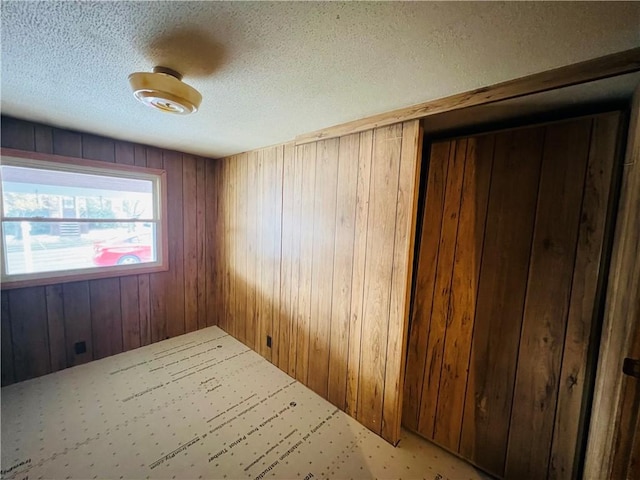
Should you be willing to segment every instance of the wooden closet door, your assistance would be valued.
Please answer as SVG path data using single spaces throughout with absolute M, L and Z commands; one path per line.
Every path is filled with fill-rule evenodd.
M 590 341 L 596 319 L 600 276 L 621 114 L 615 112 L 556 123 L 436 142 L 431 148 L 410 333 L 402 424 L 497 476 L 507 478 L 569 478 L 576 476 L 585 409 L 584 398 L 591 374 L 587 369 Z

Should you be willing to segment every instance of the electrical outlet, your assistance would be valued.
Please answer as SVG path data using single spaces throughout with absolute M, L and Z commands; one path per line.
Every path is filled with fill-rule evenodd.
M 272 347 L 272 340 L 271 336 L 267 335 L 266 340 L 267 347 L 270 348 Z
M 74 348 L 75 354 L 81 354 L 86 353 L 86 342 L 84 341 L 80 341 L 82 342 L 77 342 L 74 344 Z

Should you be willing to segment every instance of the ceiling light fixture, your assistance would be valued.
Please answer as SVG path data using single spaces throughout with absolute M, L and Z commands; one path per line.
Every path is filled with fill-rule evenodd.
M 153 73 L 145 72 L 136 72 L 128 76 L 135 98 L 145 105 L 163 112 L 186 115 L 197 111 L 202 100 L 201 94 L 194 88 L 183 82 L 181 74 L 169 68 L 157 66 L 153 68 Z

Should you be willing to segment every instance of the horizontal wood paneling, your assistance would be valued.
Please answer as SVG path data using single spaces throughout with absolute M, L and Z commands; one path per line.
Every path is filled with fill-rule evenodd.
M 215 198 L 209 191 L 217 186 L 206 180 L 206 166 L 216 161 L 87 134 L 68 131 L 2 116 L 2 147 L 124 164 L 162 168 L 166 168 L 169 200 L 168 224 L 169 238 L 169 271 L 165 272 L 2 291 L 2 386 L 131 349 L 212 324 L 211 319 L 213 309 L 208 309 L 207 298 L 216 289 L 206 290 L 211 283 L 203 282 L 212 263 L 199 260 L 213 257 L 216 238 L 212 232 L 214 224 L 205 222 L 208 210 L 207 199 Z M 75 344 L 85 342 L 86 353 L 76 353 Z
M 599 278 L 621 114 L 614 112 L 545 125 L 437 142 L 432 147 L 409 347 L 403 421 L 410 428 L 501 478 L 573 478 L 577 475 L 584 420 L 586 389 L 593 374 L 587 365 L 596 319 Z
M 225 158 L 214 182 L 222 186 L 215 203 L 223 205 L 223 224 L 218 227 L 220 254 L 227 277 L 220 303 L 229 313 L 220 326 L 392 443 L 399 440 L 401 402 L 409 288 L 420 139 L 418 122 L 413 121 L 338 139 L 310 143 L 295 148 L 289 144 Z M 267 336 L 271 338 L 271 347 L 267 347 Z

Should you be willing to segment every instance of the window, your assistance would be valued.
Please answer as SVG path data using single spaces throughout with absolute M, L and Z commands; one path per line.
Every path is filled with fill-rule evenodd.
M 2 194 L 2 288 L 49 284 L 59 282 L 167 270 L 165 210 L 165 173 L 161 170 L 111 164 L 3 149 L 0 170 Z

